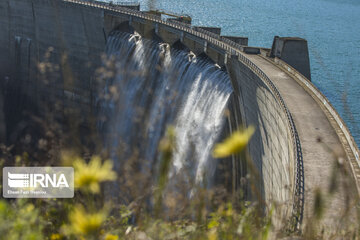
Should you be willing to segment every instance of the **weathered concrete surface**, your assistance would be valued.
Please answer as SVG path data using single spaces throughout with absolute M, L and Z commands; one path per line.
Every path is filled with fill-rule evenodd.
M 272 91 L 255 73 L 238 60 L 234 55 L 229 61 L 227 66 L 234 90 L 234 94 L 236 98 L 231 101 L 230 106 L 232 114 L 237 114 L 241 116 L 241 120 L 233 120 L 231 124 L 231 128 L 235 128 L 241 123 L 248 126 L 252 125 L 256 127 L 256 131 L 250 142 L 248 147 L 250 155 L 258 173 L 250 173 L 258 176 L 260 180 L 256 182 L 257 186 L 260 191 L 260 196 L 267 203 L 272 203 L 276 202 L 278 205 L 274 214 L 278 220 L 287 220 L 291 213 L 293 200 L 294 172 L 295 166 L 294 153 L 292 145 L 292 136 L 288 124 L 286 115 Z M 282 221 L 277 221 L 275 225 L 280 226 Z M 254 200 L 258 200 L 259 196 L 253 196 Z M 234 104 L 238 105 L 233 107 Z
M 253 61 L 260 69 L 264 71 L 277 87 L 291 112 L 295 122 L 302 145 L 305 179 L 305 205 L 304 218 L 305 222 L 313 216 L 314 210 L 315 189 L 319 189 L 325 193 L 329 192 L 335 161 L 335 155 L 344 159 L 346 158 L 342 145 L 334 129 L 323 111 L 317 102 L 291 77 L 272 63 L 260 56 L 253 55 L 246 56 Z M 340 218 L 344 212 L 346 205 L 346 191 L 353 191 L 350 189 L 345 189 L 341 188 L 332 195 L 332 200 L 327 202 L 325 215 L 321 225 L 327 227 L 327 230 L 332 229 L 328 226 L 339 226 L 340 223 L 344 224 L 344 220 Z M 339 173 L 336 181 L 341 185 L 341 178 Z M 321 138 L 321 142 L 317 141 Z
M 281 59 L 297 70 L 308 79 L 311 80 L 310 62 L 309 58 L 309 54 L 307 42 L 305 39 L 294 37 L 281 37 L 275 36 L 274 39 L 270 55 L 270 57 L 277 57 Z
M 40 0 L 34 1 L 22 0 L 10 1 L 0 1 L 0 25 L 2 32 L 0 36 L 0 79 L 3 87 L 6 83 L 7 92 L 4 96 L 4 106 L 7 135 L 9 135 L 21 120 L 24 112 L 33 112 L 34 108 L 38 108 L 38 112 L 45 112 L 40 110 L 45 104 L 54 109 L 55 102 L 61 99 L 61 103 L 64 107 L 75 106 L 80 110 L 79 118 L 85 118 L 91 110 L 91 93 L 95 70 L 100 63 L 100 56 L 104 49 L 105 41 L 103 30 L 103 12 L 93 8 L 85 8 L 81 6 L 73 5 L 60 1 Z M 37 67 L 40 62 L 50 62 L 52 70 L 48 69 L 45 75 L 41 74 Z M 51 54 L 47 57 L 48 49 L 52 49 Z M 60 116 L 64 108 L 57 110 Z M 59 69 L 54 71 L 58 64 Z
M 201 26 L 195 26 L 193 27 L 195 30 L 200 29 L 207 30 L 207 31 L 220 35 L 221 33 L 221 28 L 217 27 L 213 27 Z
M 234 42 L 244 46 L 248 46 L 248 37 L 244 37 L 232 36 L 224 36 L 222 35 L 221 37 L 228 39 Z

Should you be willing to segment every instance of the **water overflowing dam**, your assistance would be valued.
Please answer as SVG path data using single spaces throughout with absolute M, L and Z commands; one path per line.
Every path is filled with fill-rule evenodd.
M 109 35 L 106 48 L 108 61 L 114 61 L 114 77 L 107 80 L 103 96 L 110 96 L 107 101 L 103 101 L 101 110 L 108 120 L 105 128 L 110 136 L 106 140 L 108 147 L 113 149 L 113 158 L 119 159 L 115 164 L 117 169 L 122 166 L 121 159 L 127 159 L 135 152 L 139 152 L 139 158 L 143 159 L 143 168 L 154 168 L 159 142 L 168 126 L 173 125 L 176 133 L 176 149 L 173 160 L 174 162 L 173 175 L 186 168 L 192 171 L 191 175 L 198 181 L 207 173 L 210 181 L 215 171 L 215 160 L 211 158 L 211 152 L 213 147 L 224 127 L 225 119 L 223 114 L 232 91 L 230 80 L 226 73 L 221 70 L 212 63 L 204 59 L 198 58 L 193 54 L 171 48 L 167 45 L 144 39 L 138 35 L 115 31 Z M 123 146 L 123 154 L 119 156 L 117 150 L 119 146 Z

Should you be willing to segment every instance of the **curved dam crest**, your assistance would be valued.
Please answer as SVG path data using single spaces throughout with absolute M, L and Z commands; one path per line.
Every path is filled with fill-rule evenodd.
M 248 151 L 262 179 L 257 186 L 266 202 L 277 201 L 282 207 L 276 208 L 278 216 L 292 217 L 296 228 L 300 228 L 304 208 L 305 218 L 310 214 L 314 199 L 313 190 L 318 186 L 327 188 L 327 177 L 331 175 L 331 154 L 324 151 L 323 146 L 315 141 L 319 135 L 330 146 L 339 146 L 351 169 L 357 186 L 360 175 L 359 164 L 359 151 L 344 123 L 337 117 L 336 112 L 316 88 L 301 74 L 299 69 L 284 62 L 281 58 L 281 43 L 272 48 L 275 52 L 273 58 L 269 58 L 271 51 L 260 48 L 253 48 L 238 44 L 216 34 L 179 23 L 166 22 L 151 15 L 119 7 L 81 1 L 39 0 L 5 0 L 0 3 L 0 27 L 4 30 L 4 34 L 0 35 L 0 50 L 3 54 L 0 58 L 0 78 L 8 91 L 2 98 L 6 106 L 16 98 L 21 108 L 25 109 L 41 105 L 44 100 L 51 102 L 59 100 L 65 105 L 77 107 L 84 122 L 93 114 L 96 103 L 94 93 L 98 87 L 94 78 L 95 69 L 101 65 L 100 57 L 110 33 L 115 29 L 124 32 L 135 30 L 143 37 L 167 43 L 171 46 L 179 45 L 199 56 L 204 55 L 228 72 L 234 93 L 230 96 L 228 106 L 230 114 L 226 120 L 225 133 L 229 134 L 242 124 L 247 125 L 254 124 L 257 129 L 248 147 Z M 53 47 L 51 62 L 59 64 L 63 74 L 48 85 L 37 81 L 38 71 L 35 64 L 42 60 L 49 47 Z M 245 175 L 247 167 L 237 155 L 231 158 L 232 185 L 235 189 L 241 187 L 241 177 Z M 6 133 L 1 138 L 9 139 L 9 133 L 16 128 L 16 122 L 21 116 L 19 111 L 5 110 Z M 336 215 L 338 210 L 333 210 L 330 215 Z M 340 192 L 336 197 L 340 201 L 342 196 Z M 305 104 L 305 112 L 301 105 L 302 100 Z

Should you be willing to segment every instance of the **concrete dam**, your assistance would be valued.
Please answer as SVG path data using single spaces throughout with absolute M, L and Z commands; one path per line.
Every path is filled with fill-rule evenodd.
M 184 137 L 193 136 L 195 143 L 202 143 L 197 148 L 180 141 L 180 148 L 184 150 L 175 162 L 180 169 L 186 154 L 193 150 L 195 159 L 204 158 L 195 165 L 194 177 L 201 177 L 202 171 L 215 172 L 216 168 L 201 151 L 208 153 L 216 140 L 233 132 L 240 126 L 255 125 L 256 131 L 249 144 L 247 151 L 261 178 L 257 185 L 265 202 L 277 201 L 281 205 L 275 214 L 292 219 L 296 230 L 311 213 L 314 202 L 314 191 L 317 187 L 326 188 L 332 170 L 333 153 L 323 146 L 336 150 L 351 171 L 357 191 L 359 191 L 360 168 L 359 149 L 344 122 L 329 101 L 311 82 L 310 68 L 307 44 L 304 39 L 275 37 L 271 49 L 247 46 L 247 38 L 232 36 L 221 36 L 219 29 L 196 26 L 168 20 L 134 9 L 99 2 L 71 0 L 2 0 L 0 4 L 0 87 L 0 142 L 10 143 L 15 140 L 24 111 L 41 113 L 41 107 L 45 102 L 50 105 L 60 100 L 63 105 L 57 110 L 61 116 L 66 106 L 78 109 L 78 116 L 86 126 L 93 116 L 102 111 L 114 117 L 109 129 L 119 129 L 128 139 L 140 138 L 132 133 L 139 128 L 120 129 L 124 125 L 129 126 L 125 116 L 134 114 L 130 99 L 140 99 L 149 111 L 141 116 L 151 120 L 154 115 L 159 116 L 146 131 L 157 141 L 147 143 L 144 152 L 152 156 L 153 143 L 157 143 L 166 124 L 175 121 L 177 130 Z M 124 87 L 125 115 L 108 112 L 114 105 L 110 100 L 99 107 L 98 94 L 100 86 L 96 79 L 96 70 L 104 65 L 101 55 L 105 52 L 114 56 L 125 69 L 145 63 L 135 56 L 145 56 L 164 65 L 169 61 L 173 70 L 169 75 L 153 72 L 157 79 L 166 79 L 177 71 L 179 77 L 169 86 L 145 78 L 136 77 Z M 247 166 L 240 156 L 233 156 L 226 161 L 231 175 L 231 188 L 242 188 L 242 179 L 247 173 Z M 175 87 L 183 99 L 168 100 L 166 108 L 158 105 L 156 100 L 148 100 L 142 92 L 142 81 L 154 87 L 154 96 L 166 96 L 168 90 Z M 342 192 L 337 192 L 327 218 L 336 217 L 343 200 Z M 41 80 L 42 68 L 52 69 L 45 84 Z M 114 79 L 122 79 L 125 73 L 119 71 Z M 154 107 L 145 105 L 150 101 L 154 102 Z M 101 86 L 104 91 L 112 92 L 105 86 Z M 189 108 L 182 107 L 184 101 Z M 127 50 L 129 58 L 124 55 Z M 110 145 L 117 141 L 112 139 Z

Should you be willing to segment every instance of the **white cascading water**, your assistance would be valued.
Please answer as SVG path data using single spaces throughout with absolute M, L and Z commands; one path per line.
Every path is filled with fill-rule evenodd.
M 226 73 L 208 61 L 196 58 L 192 53 L 171 49 L 168 44 L 161 44 L 143 39 L 138 35 L 119 32 L 113 32 L 108 39 L 106 52 L 108 57 L 114 59 L 113 64 L 114 75 L 107 79 L 103 94 L 106 100 L 102 101 L 101 114 L 107 116 L 106 131 L 106 143 L 115 161 L 115 168 L 120 169 L 124 160 L 130 156 L 134 151 L 138 151 L 138 157 L 142 159 L 142 166 L 152 169 L 156 163 L 159 142 L 169 125 L 174 125 L 176 132 L 176 150 L 173 157 L 173 166 L 171 172 L 171 177 L 186 169 L 191 171 L 190 175 L 199 183 L 205 175 L 208 180 L 213 176 L 215 169 L 214 161 L 211 156 L 211 151 L 219 136 L 224 125 L 224 118 L 223 114 L 232 90 L 229 78 Z

